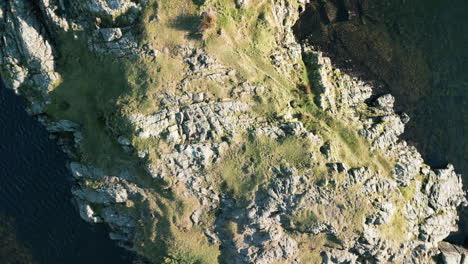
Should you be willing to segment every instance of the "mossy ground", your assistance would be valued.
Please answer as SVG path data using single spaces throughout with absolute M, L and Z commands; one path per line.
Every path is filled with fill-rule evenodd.
M 111 168 L 120 163 L 125 164 L 128 159 L 117 142 L 106 133 L 105 116 L 114 110 L 117 99 L 123 94 L 131 92 L 131 87 L 126 80 L 126 66 L 117 60 L 96 55 L 88 50 L 86 44 L 80 40 L 74 40 L 70 33 L 57 40 L 60 48 L 60 57 L 57 67 L 61 76 L 61 82 L 51 93 L 52 102 L 45 111 L 56 119 L 66 119 L 76 122 L 82 126 L 84 140 L 79 152 L 82 160 L 104 168 Z
M 402 243 L 407 241 L 412 238 L 408 231 L 407 221 L 404 214 L 404 208 L 407 203 L 412 200 L 416 192 L 417 185 L 414 180 L 409 186 L 405 187 L 399 187 L 400 193 L 392 198 L 392 204 L 396 205 L 396 209 L 392 218 L 389 223 L 385 224 L 380 227 L 380 231 L 384 238 L 393 243 Z M 424 177 L 420 175 L 418 178 L 421 179 Z

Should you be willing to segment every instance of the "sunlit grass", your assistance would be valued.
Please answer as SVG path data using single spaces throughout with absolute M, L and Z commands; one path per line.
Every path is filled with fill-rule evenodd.
M 278 140 L 263 136 L 248 139 L 244 144 L 231 148 L 228 152 L 224 154 L 222 160 L 214 166 L 213 172 L 221 181 L 222 186 L 237 199 L 250 200 L 260 185 L 266 182 L 273 177 L 272 168 L 285 165 L 299 169 L 302 169 L 310 163 L 310 157 L 308 154 L 310 147 L 310 143 L 305 139 L 294 137 L 289 137 Z

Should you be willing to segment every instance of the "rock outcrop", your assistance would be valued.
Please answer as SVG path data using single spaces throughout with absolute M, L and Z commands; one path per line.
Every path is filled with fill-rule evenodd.
M 141 44 L 140 23 L 155 23 L 163 18 L 158 13 L 145 21 L 145 8 L 159 10 L 166 7 L 158 1 L 139 1 L 89 0 L 72 2 L 66 9 L 60 1 L 48 0 L 38 1 L 38 10 L 27 0 L 8 0 L 1 4 L 0 14 L 3 44 L 0 48 L 2 73 L 9 86 L 31 101 L 30 112 L 38 117 L 72 159 L 70 169 L 77 185 L 72 189 L 81 218 L 90 223 L 106 223 L 111 229 L 110 237 L 156 264 L 159 260 L 187 263 L 216 262 L 198 255 L 198 243 L 206 250 L 213 248 L 221 263 L 433 263 L 433 257 L 440 255 L 445 263 L 464 263 L 466 252 L 441 241 L 456 229 L 457 208 L 467 204 L 460 177 L 451 164 L 441 170 L 427 167 L 418 151 L 400 138 L 409 116 L 394 112 L 394 98 L 389 94 L 376 96 L 371 85 L 345 74 L 333 66 L 330 59 L 306 43 L 301 45 L 295 40 L 292 29 L 308 0 L 267 2 L 258 17 L 256 36 L 272 47 L 267 49 L 254 41 L 246 44 L 235 38 L 226 37 L 234 27 L 220 28 L 207 37 L 198 38 L 194 31 L 182 36 L 184 43 L 161 48 L 158 41 Z M 47 105 L 57 106 L 59 95 L 53 95 L 54 87 L 60 80 L 56 63 L 60 55 L 54 39 L 67 31 L 82 41 L 91 53 L 125 63 L 158 62 L 129 81 L 130 92 L 110 101 L 111 111 L 98 116 L 98 121 L 78 114 L 74 123 L 46 109 Z M 224 23 L 239 20 L 249 25 L 250 13 L 260 2 L 239 0 L 227 7 L 205 3 L 196 7 L 217 10 Z M 104 161 L 90 158 L 93 145 L 86 140 L 95 134 L 111 139 Z M 188 25 L 172 19 L 167 29 L 176 41 Z M 225 37 L 226 49 L 233 45 L 237 58 L 210 45 L 209 40 Z M 328 21 L 340 21 L 339 11 L 331 4 L 324 9 Z M 195 4 L 179 7 L 184 16 Z M 163 73 L 174 77 L 165 83 Z M 143 107 L 142 99 L 149 101 L 149 106 Z M 167 250 L 156 257 L 161 248 Z M 221 15 L 236 14 L 234 18 Z
M 446 264 L 452 263 L 456 264 L 461 263 L 459 264 L 466 263 L 468 260 L 468 251 L 464 248 L 458 247 L 446 242 L 442 242 L 439 246 L 439 250 L 441 251 L 441 255 L 443 263 Z

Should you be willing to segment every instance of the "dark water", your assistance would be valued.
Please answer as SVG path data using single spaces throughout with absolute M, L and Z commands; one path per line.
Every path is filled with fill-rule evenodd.
M 50 138 L 44 127 L 24 111 L 25 107 L 23 100 L 12 92 L 4 87 L 0 79 L 0 234 L 0 263 L 4 264 L 41 263 L 51 264 L 76 263 L 110 263 L 117 264 L 131 263 L 132 257 L 108 238 L 108 234 L 103 226 L 96 226 L 88 224 L 81 220 L 71 201 L 71 195 L 72 177 L 66 168 L 66 156 Z
M 414 75 L 420 75 L 403 87 L 407 90 L 408 98 L 402 97 L 398 99 L 413 116 L 413 120 L 407 130 L 406 136 L 421 148 L 427 162 L 436 167 L 443 166 L 449 162 L 454 163 L 459 171 L 464 174 L 465 186 L 468 186 L 468 121 L 468 65 L 468 1 L 462 0 L 441 1 L 427 0 L 394 0 L 392 4 L 375 4 L 374 9 L 370 11 L 382 24 L 389 35 L 408 57 L 417 54 L 418 61 L 414 61 L 411 65 L 416 69 Z M 393 90 L 401 90 L 402 88 L 394 87 Z
M 383 0 L 373 5 L 374 9 L 370 11 L 383 27 L 390 37 L 401 50 L 401 56 L 408 58 L 412 56 L 418 58 L 408 63 L 414 71 L 412 80 L 390 88 L 400 95 L 396 99 L 400 101 L 400 109 L 409 113 L 413 120 L 408 124 L 404 137 L 418 147 L 427 163 L 435 167 L 442 167 L 449 163 L 454 164 L 457 172 L 463 174 L 464 190 L 468 190 L 468 47 L 468 1 L 462 0 L 441 1 L 427 0 L 395 0 L 390 4 L 383 4 Z M 468 211 L 465 207 L 460 211 L 461 219 L 458 232 L 449 237 L 450 241 L 468 246 Z M 393 79 L 398 79 L 401 75 L 396 75 Z M 401 64 L 405 64 L 404 58 Z
M 464 188 L 468 190 L 468 0 L 393 0 L 389 1 L 373 0 L 329 0 L 327 1 L 313 1 L 297 25 L 296 34 L 300 39 L 308 38 L 311 42 L 327 52 L 338 66 L 369 81 L 375 81 L 379 93 L 392 93 L 396 98 L 396 110 L 408 113 L 411 119 L 403 136 L 411 144 L 415 145 L 422 154 L 426 162 L 434 167 L 443 167 L 450 163 L 454 164 L 457 172 L 463 174 Z M 448 239 L 468 247 L 468 211 L 465 207 L 461 213 L 460 231 Z
M 426 162 L 435 167 L 441 167 L 449 163 L 454 164 L 457 172 L 463 174 L 464 190 L 468 190 L 468 1 L 462 0 L 441 1 L 427 0 L 398 1 L 386 9 L 387 16 L 383 20 L 390 35 L 405 49 L 417 49 L 421 54 L 421 61 L 427 65 L 428 72 L 417 72 L 427 79 L 427 85 L 420 88 L 422 95 L 409 111 L 413 117 L 404 136 L 416 145 L 423 155 Z M 452 235 L 448 240 L 462 244 L 468 248 L 468 208 L 461 208 L 461 214 L 460 231 Z

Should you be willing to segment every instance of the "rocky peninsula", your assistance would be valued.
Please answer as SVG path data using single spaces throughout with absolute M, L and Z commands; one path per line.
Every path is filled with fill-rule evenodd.
M 416 149 L 400 138 L 410 117 L 394 110 L 395 98 L 390 94 L 381 94 L 370 84 L 343 72 L 309 41 L 298 42 L 293 30 L 301 15 L 310 8 L 308 0 L 202 0 L 184 1 L 162 0 L 7 0 L 0 3 L 1 73 L 8 86 L 29 101 L 28 112 L 39 119 L 71 159 L 70 168 L 76 180 L 76 186 L 72 191 L 81 217 L 89 223 L 104 223 L 110 227 L 110 237 L 129 250 L 135 251 L 146 263 L 465 263 L 466 250 L 442 241 L 457 228 L 457 208 L 467 203 L 460 176 L 452 165 L 436 170 L 426 164 Z M 338 19 L 344 14 L 331 12 L 328 19 Z

